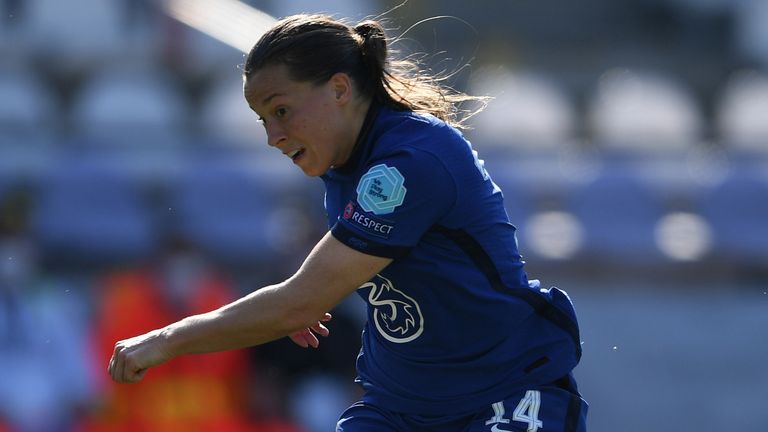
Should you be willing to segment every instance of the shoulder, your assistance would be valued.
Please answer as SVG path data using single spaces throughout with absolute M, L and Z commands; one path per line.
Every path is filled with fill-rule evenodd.
M 434 116 L 405 111 L 384 110 L 381 117 L 380 130 L 373 157 L 379 159 L 395 154 L 409 154 L 415 157 L 440 160 L 445 164 L 468 149 L 467 143 L 460 131 Z
M 357 190 L 359 200 L 387 200 L 395 205 L 417 202 L 429 202 L 447 212 L 455 201 L 457 188 L 457 157 L 451 155 L 456 152 L 458 139 L 445 123 L 433 117 L 407 112 L 390 111 L 380 117 L 379 132 L 375 138 L 374 150 L 366 162 L 359 181 Z

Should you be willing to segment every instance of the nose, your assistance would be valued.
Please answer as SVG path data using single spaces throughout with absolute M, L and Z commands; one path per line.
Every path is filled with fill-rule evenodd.
M 273 124 L 266 125 L 266 130 L 268 141 L 268 145 L 272 147 L 277 147 L 281 141 L 285 140 L 286 138 L 284 130 L 277 125 Z

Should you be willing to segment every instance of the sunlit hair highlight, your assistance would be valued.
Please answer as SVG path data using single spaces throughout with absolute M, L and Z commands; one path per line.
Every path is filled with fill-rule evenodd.
M 267 66 L 281 64 L 286 66 L 291 79 L 319 84 L 326 82 L 336 73 L 342 72 L 348 74 L 361 94 L 378 103 L 400 110 L 408 110 L 437 117 L 456 127 L 465 128 L 467 119 L 484 108 L 487 97 L 471 96 L 455 90 L 441 83 L 448 77 L 440 77 L 430 74 L 413 58 L 391 59 L 389 47 L 390 42 L 382 25 L 376 20 L 366 20 L 352 26 L 326 15 L 307 15 L 303 14 L 288 17 L 278 22 L 260 38 L 248 54 L 244 67 L 244 77 L 247 81 L 255 72 Z M 471 110 L 461 109 L 463 103 L 470 103 L 477 108 Z

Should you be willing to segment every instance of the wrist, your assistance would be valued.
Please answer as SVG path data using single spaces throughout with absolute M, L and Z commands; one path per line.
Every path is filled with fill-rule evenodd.
M 164 352 L 168 357 L 169 360 L 184 354 L 183 334 L 182 327 L 183 329 L 182 321 L 180 321 L 169 325 L 161 329 L 159 336 Z

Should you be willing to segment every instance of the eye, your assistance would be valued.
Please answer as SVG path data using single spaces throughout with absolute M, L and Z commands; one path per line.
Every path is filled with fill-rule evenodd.
M 281 118 L 285 116 L 288 112 L 287 108 L 283 107 L 278 107 L 275 111 L 275 115 L 276 117 Z

